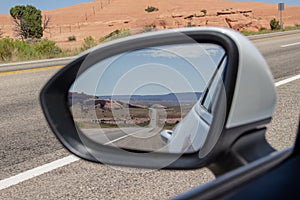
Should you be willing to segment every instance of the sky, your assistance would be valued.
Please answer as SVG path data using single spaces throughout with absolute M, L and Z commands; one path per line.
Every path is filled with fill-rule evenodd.
M 251 1 L 268 3 L 277 4 L 283 2 L 281 3 L 285 3 L 285 5 L 289 5 L 291 6 L 295 5 L 300 6 L 300 0 L 235 0 L 233 1 L 242 2 L 251 2 Z
M 170 45 L 152 48 L 142 49 L 112 57 L 101 61 L 97 63 L 79 76 L 74 83 L 70 91 L 75 92 L 82 92 L 86 94 L 98 96 L 125 95 L 157 95 L 173 93 L 192 92 L 202 92 L 210 79 L 225 52 L 220 46 L 211 44 L 197 44 L 192 44 Z M 145 74 L 147 75 L 145 79 Z
M 1 0 L 0 3 L 0 14 L 8 14 L 11 7 L 13 7 L 16 5 L 28 5 L 28 4 L 32 5 L 41 10 L 50 10 L 58 8 L 60 8 L 72 5 L 79 4 L 85 2 L 90 2 L 93 0 Z
M 34 6 L 41 10 L 50 10 L 54 9 L 68 6 L 78 4 L 84 2 L 89 2 L 93 0 L 1 0 L 0 3 L 0 14 L 8 14 L 11 7 L 13 7 L 16 5 L 25 5 L 29 4 Z M 250 1 L 255 1 L 269 3 L 273 3 L 277 4 L 279 2 L 283 2 L 287 5 L 299 5 L 300 7 L 300 0 L 234 0 L 237 1 L 241 2 Z

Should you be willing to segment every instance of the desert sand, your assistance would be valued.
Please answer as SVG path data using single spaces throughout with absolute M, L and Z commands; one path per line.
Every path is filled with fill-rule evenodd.
M 91 36 L 98 40 L 102 37 L 118 29 L 130 29 L 133 34 L 143 31 L 147 27 L 151 27 L 156 30 L 183 27 L 190 25 L 195 26 L 219 26 L 232 28 L 236 30 L 248 30 L 257 31 L 263 27 L 269 29 L 269 21 L 274 18 L 279 19 L 279 12 L 277 9 L 277 4 L 269 4 L 253 2 L 235 2 L 228 0 L 192 0 L 188 1 L 182 0 L 141 0 L 137 1 L 129 0 L 96 0 L 93 2 L 85 3 L 54 10 L 43 11 L 43 15 L 48 15 L 51 19 L 48 30 L 44 34 L 44 38 L 56 41 L 59 46 L 65 49 L 72 49 L 80 46 L 85 37 Z M 300 23 L 300 6 L 286 6 L 283 14 L 284 26 L 293 26 Z M 0 17 L 0 28 L 5 36 L 14 37 L 14 26 L 10 16 L 1 14 Z M 149 13 L 144 10 L 149 6 L 153 6 L 159 9 L 158 11 Z M 69 42 L 67 37 L 75 35 L 77 41 Z M 206 15 L 201 11 L 203 8 L 207 11 Z

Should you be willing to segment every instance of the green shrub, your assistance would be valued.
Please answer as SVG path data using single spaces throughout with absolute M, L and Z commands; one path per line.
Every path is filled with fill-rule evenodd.
M 155 7 L 151 6 L 149 6 L 144 10 L 149 13 L 150 12 L 158 11 L 159 9 Z
M 108 35 L 107 39 L 114 40 L 120 38 L 126 37 L 131 35 L 131 31 L 128 29 L 118 29 Z
M 57 47 L 54 41 L 50 41 L 50 40 L 45 39 L 40 42 L 35 43 L 33 47 L 34 47 L 36 53 L 41 57 L 52 58 L 61 53 L 63 51 L 58 47 Z
M 207 10 L 206 9 L 202 9 L 201 11 L 205 16 L 207 14 Z
M 112 40 L 120 38 L 126 37 L 131 35 L 131 33 L 130 29 L 118 29 L 112 32 L 107 35 L 104 36 L 100 38 L 99 42 L 109 41 Z
M 6 61 L 11 60 L 13 55 L 14 49 L 15 48 L 14 45 L 13 39 L 9 38 L 5 38 L 0 40 L 0 57 L 2 61 Z
M 41 57 L 35 49 L 34 46 L 34 44 L 31 44 L 27 42 L 19 40 L 15 40 L 14 42 L 15 48 L 14 60 L 31 60 L 36 58 L 40 58 Z
M 87 37 L 84 39 L 84 40 L 83 44 L 81 48 L 81 51 L 84 51 L 93 47 L 97 45 L 97 43 L 95 39 L 91 36 Z
M 147 24 L 144 28 L 144 32 L 151 32 L 155 30 L 156 26 L 152 24 L 148 25 Z
M 76 41 L 76 39 L 77 41 L 76 36 L 73 35 L 68 37 L 68 41 Z
M 32 40 L 28 41 L 16 40 L 9 38 L 2 38 L 4 39 L 0 39 L 0 61 L 5 62 L 16 61 L 31 60 L 45 58 L 50 58 L 57 57 L 62 55 L 62 50 L 58 47 L 56 46 L 55 42 L 48 40 L 40 40 L 35 42 Z
M 195 25 L 190 22 L 188 22 L 186 26 L 187 27 L 195 27 L 197 25 Z
M 260 32 L 265 31 L 268 29 L 264 27 L 261 27 L 259 30 Z
M 274 18 L 270 21 L 270 26 L 271 30 L 276 30 L 280 29 L 280 26 L 279 21 Z

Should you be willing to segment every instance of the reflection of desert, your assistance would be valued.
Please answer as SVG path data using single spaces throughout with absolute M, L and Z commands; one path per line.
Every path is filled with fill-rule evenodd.
M 163 130 L 172 130 L 188 113 L 201 96 L 201 92 L 194 92 L 176 93 L 149 95 L 125 95 L 103 96 L 88 95 L 83 93 L 73 92 L 69 92 L 69 105 L 75 122 L 83 134 L 91 140 L 98 143 L 132 150 L 137 149 L 147 151 L 157 151 L 168 152 L 168 142 L 163 140 L 160 134 Z
M 87 129 L 92 128 L 106 128 L 129 127 L 147 127 L 154 128 L 159 127 L 165 129 L 173 129 L 191 109 L 195 102 L 186 102 L 180 103 L 173 100 L 172 101 L 142 100 L 116 100 L 99 98 L 83 94 L 73 93 L 70 100 L 71 104 L 71 110 L 78 127 Z

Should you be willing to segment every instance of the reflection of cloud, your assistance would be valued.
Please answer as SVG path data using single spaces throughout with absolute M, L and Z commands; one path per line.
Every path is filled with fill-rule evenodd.
M 157 58 L 177 58 L 181 57 L 186 59 L 187 58 L 198 58 L 201 56 L 210 56 L 221 55 L 225 54 L 223 48 L 217 45 L 211 44 L 182 44 L 180 45 L 173 45 L 163 46 L 159 48 L 150 48 L 146 49 L 143 51 L 139 51 L 135 52 L 137 56 L 143 56 Z
M 207 54 L 210 56 L 220 56 L 224 54 L 224 50 L 219 48 L 218 49 L 216 48 L 210 48 L 206 49 Z

